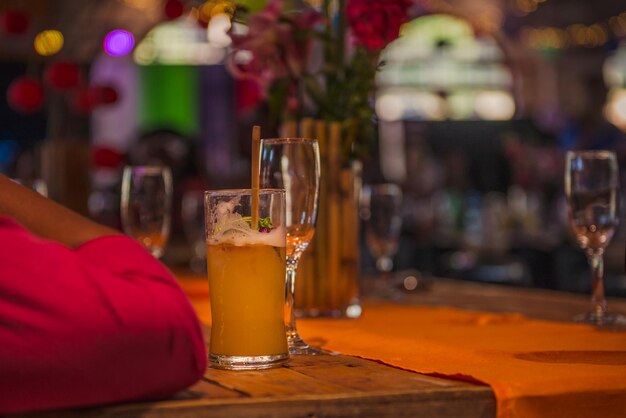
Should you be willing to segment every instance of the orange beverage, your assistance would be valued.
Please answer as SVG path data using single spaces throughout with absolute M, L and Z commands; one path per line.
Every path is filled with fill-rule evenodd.
M 207 259 L 212 321 L 209 359 L 213 367 L 228 369 L 260 369 L 278 366 L 287 361 L 289 357 L 284 319 L 286 263 L 286 233 L 284 224 L 285 212 L 285 193 L 281 190 L 259 189 L 258 214 L 254 222 L 251 215 L 252 207 L 251 190 L 238 190 L 212 191 L 205 192 L 205 208 Z
M 207 245 L 207 259 L 209 283 L 211 294 L 211 304 L 212 326 L 210 348 L 210 353 L 231 356 L 254 356 L 277 355 L 287 352 L 287 346 L 283 316 L 285 293 L 285 247 L 258 244 L 244 245 L 221 244 L 219 245 Z
M 287 256 L 293 256 L 297 253 L 302 253 L 306 248 L 310 242 L 314 235 L 315 231 L 314 227 L 299 225 L 287 227 Z

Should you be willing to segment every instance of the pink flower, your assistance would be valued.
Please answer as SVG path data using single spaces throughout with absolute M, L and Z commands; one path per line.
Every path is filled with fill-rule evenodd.
M 304 68 L 308 53 L 311 36 L 298 36 L 298 34 L 313 28 L 322 19 L 320 14 L 311 9 L 288 16 L 282 14 L 283 0 L 270 0 L 266 7 L 259 12 L 249 16 L 247 23 L 248 31 L 242 35 L 230 34 L 233 41 L 233 51 L 227 64 L 234 76 L 238 78 L 254 80 L 259 86 L 262 92 L 266 95 L 271 84 L 276 80 L 290 77 L 294 78 L 300 76 Z M 249 55 L 247 59 L 241 62 L 241 53 Z
M 236 78 L 254 80 L 265 94 L 272 81 L 285 76 L 286 72 L 276 46 L 280 38 L 278 31 L 280 13 L 282 6 L 282 0 L 271 0 L 263 11 L 251 15 L 247 24 L 248 28 L 247 34 L 239 35 L 231 32 L 233 51 L 227 65 Z M 251 55 L 246 60 L 242 58 L 244 52 Z
M 398 37 L 400 26 L 408 20 L 407 10 L 414 3 L 410 0 L 388 0 L 384 1 L 376 0 L 348 0 L 346 8 L 346 14 L 348 22 L 352 30 L 352 33 L 355 43 L 363 46 L 370 50 L 379 50 Z

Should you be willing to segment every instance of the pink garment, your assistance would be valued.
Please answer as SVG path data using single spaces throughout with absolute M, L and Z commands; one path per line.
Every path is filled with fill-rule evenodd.
M 170 272 L 133 240 L 122 235 L 97 238 L 74 250 L 60 244 L 40 239 L 7 217 L 0 217 L 0 414 L 51 408 L 65 408 L 109 403 L 135 399 L 152 399 L 167 396 L 194 383 L 203 375 L 206 365 L 206 354 L 202 333 L 194 311 Z

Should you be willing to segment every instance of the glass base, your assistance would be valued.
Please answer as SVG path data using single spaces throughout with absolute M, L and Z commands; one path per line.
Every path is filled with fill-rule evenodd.
M 354 301 L 344 307 L 335 309 L 327 308 L 318 308 L 296 309 L 295 314 L 297 318 L 348 318 L 355 319 L 360 317 L 362 313 L 362 308 L 359 301 Z
M 574 317 L 574 321 L 598 326 L 609 326 L 626 327 L 626 316 L 618 313 L 609 312 L 605 312 L 600 314 L 596 312 L 589 312 L 587 313 L 581 314 Z
M 378 273 L 373 273 L 364 277 L 362 284 L 363 294 L 371 298 L 390 300 L 401 300 L 409 296 L 430 291 L 435 280 L 416 270 L 411 269 L 394 272 L 386 275 Z
M 289 360 L 289 353 L 282 353 L 282 354 L 262 356 L 234 356 L 214 354 L 209 355 L 210 366 L 217 369 L 234 370 L 258 370 L 279 367 L 284 364 Z
M 325 354 L 323 350 L 313 347 L 308 344 L 297 334 L 293 336 L 288 336 L 287 341 L 288 341 L 289 353 L 292 355 L 321 355 Z

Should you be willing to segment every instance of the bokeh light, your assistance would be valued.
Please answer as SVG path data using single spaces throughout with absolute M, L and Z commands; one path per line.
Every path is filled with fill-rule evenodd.
M 610 122 L 622 130 L 626 132 L 626 89 L 620 88 L 613 88 L 609 93 L 607 103 L 605 107 L 605 116 Z
M 30 24 L 30 18 L 24 11 L 16 9 L 9 9 L 3 11 L 0 15 L 0 30 L 7 34 L 12 35 L 20 35 L 26 33 L 29 28 Z
M 103 48 L 106 53 L 111 56 L 123 56 L 129 54 L 133 50 L 134 44 L 134 36 L 128 31 L 117 29 L 108 33 L 105 38 L 103 44 Z
M 33 78 L 26 76 L 22 76 L 12 81 L 7 90 L 7 100 L 11 108 L 16 111 L 25 114 L 32 113 L 40 109 L 43 103 L 44 95 L 44 91 L 40 82 Z
M 231 17 L 226 14 L 222 13 L 214 16 L 210 21 L 207 30 L 207 37 L 209 42 L 214 45 L 220 47 L 227 47 L 233 42 L 228 34 L 228 32 L 231 26 Z
M 509 120 L 515 115 L 515 103 L 509 92 L 501 91 L 482 91 L 477 94 L 475 98 L 475 110 L 477 115 L 484 120 Z
M 215 65 L 223 62 L 227 52 L 224 45 L 231 42 L 225 31 L 225 27 L 230 23 L 228 16 L 223 15 L 227 21 L 221 21 L 221 16 L 216 16 L 217 20 L 212 19 L 209 28 L 204 30 L 191 19 L 179 19 L 162 23 L 153 28 L 137 45 L 133 52 L 134 60 L 138 65 L 149 65 L 155 63 L 174 65 Z M 213 41 L 207 42 L 207 30 Z
M 200 5 L 197 11 L 197 16 L 198 22 L 202 27 L 206 27 L 209 23 L 214 17 L 223 14 L 227 14 L 231 19 L 235 12 L 236 6 L 234 2 L 227 0 L 209 0 Z
M 57 30 L 44 30 L 38 34 L 35 38 L 34 43 L 34 48 L 38 54 L 44 56 L 48 56 L 53 55 L 59 52 L 62 48 L 64 44 L 64 38 L 61 32 Z
M 395 121 L 399 120 L 403 117 L 404 113 L 405 107 L 404 101 L 402 97 L 398 95 L 388 94 L 384 94 L 377 98 L 375 105 L 377 115 L 383 120 L 388 121 Z

